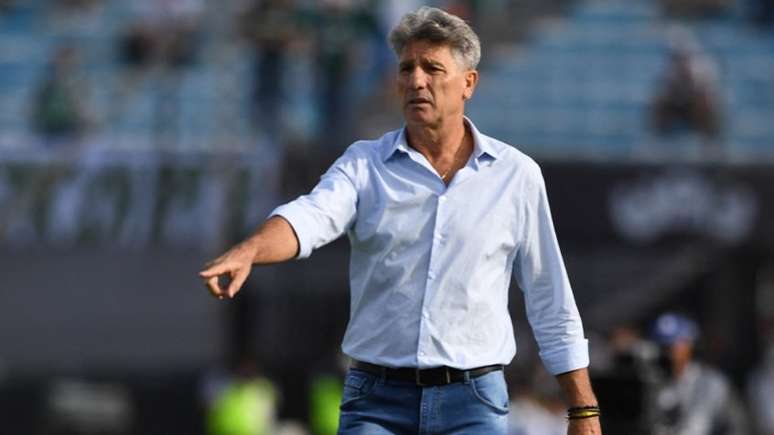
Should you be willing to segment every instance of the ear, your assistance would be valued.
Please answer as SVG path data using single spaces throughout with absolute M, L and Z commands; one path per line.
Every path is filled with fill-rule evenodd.
M 477 70 L 473 69 L 465 72 L 465 88 L 463 94 L 463 99 L 466 100 L 470 99 L 473 95 L 479 79 L 479 74 Z

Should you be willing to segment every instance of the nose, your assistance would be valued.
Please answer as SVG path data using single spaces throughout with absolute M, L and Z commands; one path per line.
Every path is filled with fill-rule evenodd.
M 427 85 L 427 75 L 420 67 L 416 67 L 409 73 L 408 78 L 408 84 L 411 89 L 424 89 Z

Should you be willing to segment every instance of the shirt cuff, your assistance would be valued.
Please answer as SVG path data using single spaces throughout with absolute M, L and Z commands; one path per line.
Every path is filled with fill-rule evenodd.
M 547 371 L 553 375 L 556 375 L 579 369 L 588 367 L 589 363 L 588 340 L 583 338 L 583 340 L 572 343 L 560 348 L 555 348 L 545 352 L 540 351 L 540 356 Z
M 300 207 L 291 202 L 283 205 L 276 208 L 269 214 L 268 218 L 275 216 L 279 216 L 287 220 L 295 233 L 299 246 L 299 251 L 295 259 L 303 259 L 310 256 L 313 249 L 311 241 L 311 227 L 309 224 L 307 216 Z

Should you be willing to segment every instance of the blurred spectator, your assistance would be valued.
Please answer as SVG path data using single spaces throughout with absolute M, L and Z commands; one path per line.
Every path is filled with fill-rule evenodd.
M 252 112 L 256 127 L 260 127 L 272 137 L 276 137 L 282 130 L 281 119 L 286 85 L 285 72 L 287 68 L 286 55 L 291 44 L 299 38 L 299 17 L 293 0 L 264 0 L 256 2 L 241 19 L 242 32 L 250 42 L 255 55 L 254 59 L 252 93 Z
M 604 411 L 602 423 L 606 433 L 634 435 L 651 435 L 653 419 L 651 402 L 658 384 L 657 366 L 656 365 L 658 349 L 655 345 L 642 337 L 639 330 L 631 325 L 624 324 L 613 327 L 606 340 L 594 340 L 595 354 L 602 352 L 593 362 L 595 369 L 594 378 L 595 388 L 599 402 L 603 404 Z
M 342 376 L 321 374 L 315 377 L 312 381 L 310 388 L 310 427 L 313 435 L 334 435 L 337 433 L 339 420 L 339 405 L 341 402 L 343 394 L 343 381 Z
M 201 17 L 204 11 L 204 5 L 198 0 L 167 0 L 161 3 L 165 5 L 161 12 L 162 19 L 159 23 L 160 27 L 158 37 L 161 53 L 166 64 L 172 68 L 186 67 L 195 63 L 198 55 L 198 43 Z
M 136 1 L 131 4 L 135 8 L 136 22 L 141 23 L 147 27 L 154 53 L 162 64 L 174 68 L 188 66 L 196 60 L 199 28 L 204 11 L 204 5 L 202 0 L 144 0 Z
M 774 342 L 772 342 L 766 350 L 763 361 L 754 371 L 750 377 L 748 384 L 747 390 L 749 402 L 754 424 L 756 425 L 756 433 L 760 435 L 774 435 L 774 392 Z
M 146 77 L 155 61 L 157 45 L 153 26 L 141 20 L 137 20 L 121 32 L 117 38 L 117 59 L 124 68 L 119 71 L 116 82 L 117 86 L 113 89 L 115 92 L 108 110 L 107 118 L 109 125 L 117 125 L 125 116 L 125 107 L 128 97 L 136 93 L 138 86 Z
M 652 106 L 653 123 L 657 133 L 667 135 L 687 130 L 699 133 L 703 136 L 707 145 L 716 146 L 721 136 L 721 118 L 720 95 L 717 70 L 714 64 L 686 35 L 677 34 L 670 56 L 669 64 L 657 90 Z
M 129 70 L 124 76 L 117 100 L 113 106 L 111 118 L 115 120 L 120 119 L 123 100 L 130 93 L 140 80 L 145 78 L 145 73 L 153 72 L 150 78 L 155 79 L 154 88 L 154 109 L 152 130 L 158 145 L 175 145 L 178 139 L 180 115 L 180 89 L 182 82 L 182 75 L 186 68 L 196 63 L 199 53 L 199 39 L 204 8 L 203 0 L 136 0 L 130 3 L 134 19 L 123 35 L 119 38 L 118 47 L 120 57 Z
M 756 433 L 760 435 L 774 435 L 774 384 L 774 265 L 769 264 L 759 270 L 756 288 L 755 303 L 757 321 L 761 339 L 762 355 L 761 360 L 754 369 L 747 380 L 747 396 L 752 418 L 756 428 Z
M 699 334 L 697 325 L 691 320 L 680 314 L 666 313 L 657 318 L 652 328 L 652 338 L 662 349 L 660 363 L 665 375 L 665 381 L 656 393 L 655 406 L 655 435 L 743 435 L 748 433 L 744 410 L 731 385 L 724 375 L 713 368 L 694 360 L 694 346 Z
M 155 44 L 153 29 L 146 23 L 140 21 L 130 25 L 124 33 L 119 39 L 119 52 L 121 61 L 127 66 L 135 70 L 144 68 L 150 65 L 153 59 Z
M 320 124 L 318 129 L 324 146 L 336 153 L 348 145 L 348 133 L 352 128 L 351 110 L 354 106 L 352 82 L 352 70 L 357 44 L 365 41 L 373 35 L 380 35 L 377 15 L 365 4 L 357 3 L 353 0 L 323 0 L 310 17 L 309 21 L 314 30 L 317 55 L 316 59 L 318 83 L 318 110 L 320 114 Z
M 207 411 L 207 435 L 270 435 L 274 433 L 276 423 L 277 403 L 277 392 L 272 382 L 259 375 L 255 361 L 250 357 L 244 357 L 239 361 L 232 377 L 215 393 Z
M 62 46 L 55 51 L 43 79 L 38 88 L 34 98 L 32 123 L 36 132 L 43 135 L 47 141 L 73 140 L 78 138 L 85 132 L 87 125 L 87 115 L 84 107 L 85 89 L 77 70 L 77 52 L 73 46 Z
M 603 370 L 623 370 L 627 371 L 632 370 L 640 372 L 655 361 L 658 355 L 658 351 L 657 346 L 644 338 L 638 328 L 628 324 L 616 325 L 608 335 L 606 341 L 606 356 L 607 361 L 600 361 L 599 368 Z

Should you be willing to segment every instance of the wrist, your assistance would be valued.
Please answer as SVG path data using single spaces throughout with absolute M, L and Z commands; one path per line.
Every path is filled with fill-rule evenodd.
M 249 259 L 251 264 L 254 264 L 256 261 L 260 244 L 254 238 L 250 238 L 243 241 L 240 245 L 240 249 Z
M 593 418 L 599 418 L 601 415 L 601 411 L 598 405 L 594 404 L 595 405 L 589 405 L 575 406 L 568 408 L 567 413 L 567 419 L 571 421 L 577 420 L 581 420 Z

